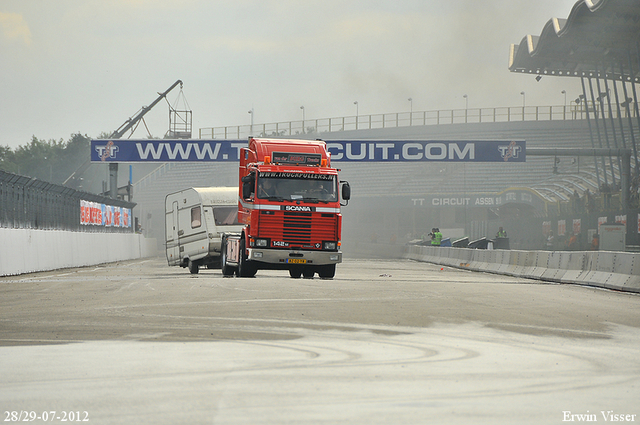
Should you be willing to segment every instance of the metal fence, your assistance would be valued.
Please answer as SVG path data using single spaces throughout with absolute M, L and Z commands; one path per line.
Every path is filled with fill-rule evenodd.
M 596 117 L 617 118 L 618 114 L 626 118 L 628 113 L 635 116 L 636 108 L 612 108 L 611 112 L 597 103 L 585 102 L 578 104 L 572 102 L 568 105 L 483 108 L 405 112 L 351 116 L 272 123 L 234 126 L 200 128 L 198 138 L 203 139 L 244 139 L 250 136 L 262 137 L 295 136 L 343 131 L 434 125 L 531 121 L 587 120 L 587 107 L 592 118 Z
M 28 177 L 0 171 L 0 227 L 21 229 L 64 230 L 92 232 L 131 232 L 133 226 L 119 226 L 87 225 L 81 224 L 81 200 L 107 206 L 132 209 L 136 204 L 76 190 L 67 187 Z

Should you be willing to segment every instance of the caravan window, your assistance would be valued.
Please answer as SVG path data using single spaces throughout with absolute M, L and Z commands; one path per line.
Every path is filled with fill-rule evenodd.
M 218 206 L 214 207 L 214 216 L 216 225 L 238 225 L 238 207 L 234 205 L 235 206 Z
M 192 228 L 196 228 L 201 226 L 201 210 L 199 206 L 191 209 L 191 226 Z

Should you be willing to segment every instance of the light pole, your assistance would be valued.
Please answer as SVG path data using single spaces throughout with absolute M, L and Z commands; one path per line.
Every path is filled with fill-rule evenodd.
M 300 106 L 300 108 L 302 111 L 302 132 L 304 135 L 305 131 L 305 108 L 304 106 Z
M 254 115 L 254 109 L 252 106 L 252 109 L 247 112 L 250 114 L 250 136 L 253 136 Z
M 354 105 L 356 105 L 356 117 L 355 124 L 357 130 L 358 128 L 358 124 L 359 110 L 359 106 L 358 101 L 354 101 Z
M 463 97 L 465 100 L 465 123 L 467 123 L 468 115 L 468 95 L 466 94 L 464 94 Z
M 564 95 L 563 114 L 563 119 L 566 119 L 566 113 L 567 95 L 566 90 L 562 90 L 561 93 L 562 94 Z
M 522 96 L 523 101 L 522 112 L 522 119 L 524 122 L 525 118 L 525 105 L 526 107 L 525 98 L 525 93 L 526 92 L 522 91 L 520 93 Z
M 408 100 L 410 103 L 410 127 L 412 124 L 412 117 L 413 109 L 412 98 L 410 98 L 412 97 L 408 98 Z

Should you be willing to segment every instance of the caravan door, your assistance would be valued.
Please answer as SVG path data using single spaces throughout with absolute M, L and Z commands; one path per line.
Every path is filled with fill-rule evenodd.
M 166 254 L 169 265 L 174 265 L 180 263 L 180 256 L 179 254 L 180 250 L 178 234 L 178 201 L 173 201 L 172 206 L 171 217 L 167 217 L 166 222 Z

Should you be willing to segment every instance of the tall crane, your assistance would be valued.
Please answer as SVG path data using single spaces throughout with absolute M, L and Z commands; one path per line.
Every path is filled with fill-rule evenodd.
M 143 106 L 140 111 L 135 117 L 127 119 L 123 124 L 110 135 L 109 139 L 119 139 L 128 131 L 138 124 L 139 121 L 143 119 L 144 115 L 148 113 L 153 107 L 168 95 L 176 86 L 180 85 L 181 90 L 183 84 L 182 80 L 178 80 L 162 93 L 158 93 L 159 96 L 148 106 Z M 110 186 L 110 197 L 116 199 L 118 190 L 117 183 L 118 163 L 109 162 Z M 90 159 L 87 159 L 76 171 L 63 182 L 63 186 L 83 174 L 91 164 Z
M 144 115 L 148 112 L 159 102 L 166 97 L 166 95 L 178 85 L 180 85 L 181 90 L 183 84 L 181 80 L 178 80 L 163 93 L 158 93 L 159 97 L 155 100 L 148 106 L 144 106 L 138 114 L 134 117 L 127 120 L 116 130 L 110 135 L 109 139 L 118 139 L 122 137 L 126 132 L 132 128 L 142 119 Z

